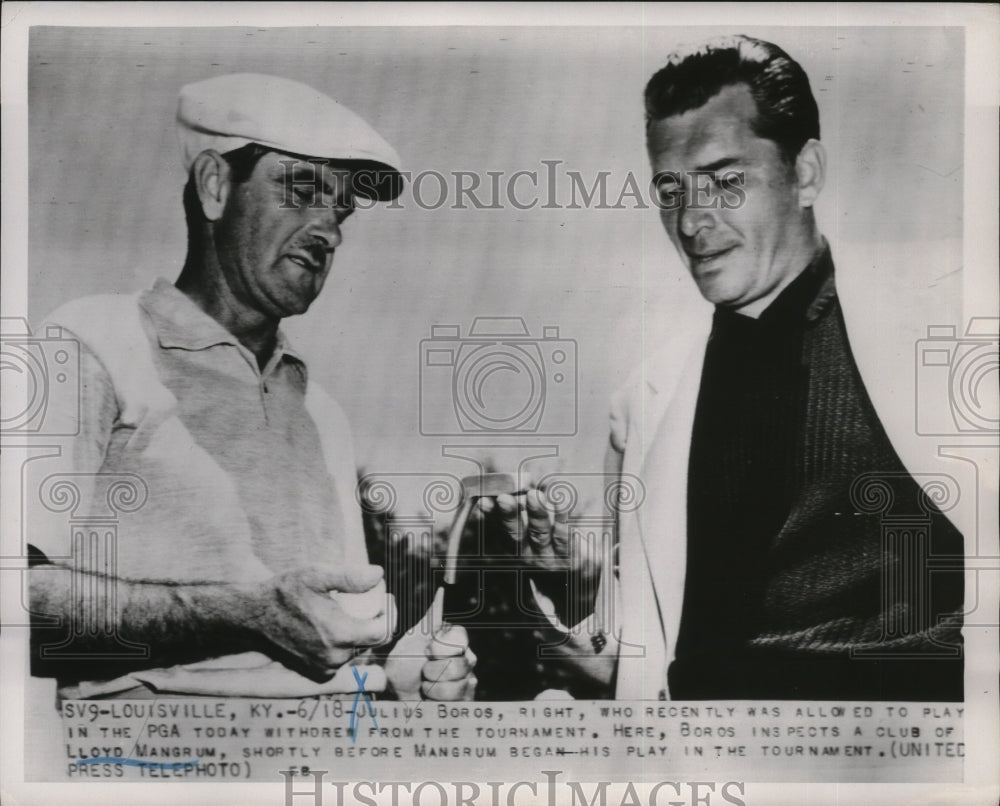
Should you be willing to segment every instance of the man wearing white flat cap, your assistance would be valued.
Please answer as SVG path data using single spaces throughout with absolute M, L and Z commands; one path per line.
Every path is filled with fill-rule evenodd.
M 475 684 L 465 637 L 453 630 L 445 642 L 412 632 L 385 664 L 349 669 L 360 648 L 386 643 L 393 631 L 396 607 L 385 591 L 380 568 L 368 564 L 355 488 L 355 469 L 349 429 L 342 411 L 313 381 L 279 326 L 283 317 L 305 313 L 322 289 L 356 200 L 390 201 L 403 189 L 397 152 L 357 114 L 312 88 L 274 75 L 239 74 L 214 77 L 182 88 L 177 114 L 182 155 L 188 178 L 183 197 L 188 229 L 188 255 L 176 283 L 161 279 L 138 296 L 107 295 L 76 300 L 55 311 L 46 321 L 80 344 L 81 399 L 77 410 L 50 413 L 70 420 L 60 458 L 80 497 L 79 510 L 99 517 L 124 483 L 138 505 L 118 508 L 114 566 L 98 565 L 38 518 L 31 534 L 30 592 L 33 613 L 75 626 L 99 614 L 101 629 L 75 629 L 74 661 L 51 664 L 63 697 L 230 696 L 294 697 L 355 692 L 361 679 L 367 691 L 393 690 L 398 697 L 471 698 Z M 62 631 L 34 629 L 35 652 L 58 645 Z M 40 670 L 52 651 L 34 657 Z

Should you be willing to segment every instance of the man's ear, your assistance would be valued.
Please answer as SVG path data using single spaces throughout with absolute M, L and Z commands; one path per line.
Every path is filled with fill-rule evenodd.
M 797 157 L 795 166 L 799 205 L 805 208 L 813 206 L 825 184 L 826 160 L 825 150 L 820 142 L 815 139 L 809 139 L 801 149 Z
M 192 164 L 191 170 L 198 196 L 205 218 L 212 222 L 219 220 L 225 208 L 231 186 L 230 167 L 227 161 L 215 150 L 206 150 L 199 153 Z

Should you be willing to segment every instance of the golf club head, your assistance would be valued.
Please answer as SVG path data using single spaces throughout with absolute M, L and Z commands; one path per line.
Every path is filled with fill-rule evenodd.
M 526 473 L 506 473 L 494 472 L 466 476 L 461 482 L 463 494 L 467 500 L 485 497 L 494 497 L 505 494 L 514 495 L 520 495 L 526 492 L 528 484 L 528 478 Z
M 456 563 L 461 539 L 467 520 L 476 500 L 485 497 L 494 497 L 506 494 L 516 496 L 525 494 L 528 486 L 527 474 L 502 473 L 496 472 L 471 475 L 462 479 L 463 504 L 457 513 L 448 537 L 448 565 L 443 579 L 442 604 L 440 620 L 471 625 L 480 611 L 481 597 L 481 572 L 463 573 L 462 585 L 458 584 L 459 576 Z

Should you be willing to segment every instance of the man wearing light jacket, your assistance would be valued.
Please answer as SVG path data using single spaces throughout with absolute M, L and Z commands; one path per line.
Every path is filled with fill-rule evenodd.
M 592 581 L 602 574 L 596 616 L 569 630 L 553 612 L 555 656 L 624 699 L 749 699 L 962 700 L 963 540 L 975 516 L 954 489 L 938 496 L 948 480 L 933 444 L 914 434 L 913 348 L 931 320 L 920 315 L 922 301 L 945 293 L 942 287 L 923 292 L 921 274 L 928 265 L 939 275 L 952 271 L 928 254 L 911 263 L 901 254 L 851 255 L 849 271 L 834 273 L 834 250 L 818 230 L 813 210 L 827 175 L 816 104 L 803 68 L 773 44 L 738 35 L 674 53 L 646 87 L 647 144 L 664 227 L 710 309 L 670 324 L 672 333 L 614 400 L 607 473 L 642 480 L 644 504 L 619 510 L 617 561 L 604 569 L 568 532 L 564 515 L 550 516 L 544 494 L 530 493 L 522 510 L 511 497 L 498 500 L 498 509 L 529 568 L 566 568 Z M 892 531 L 885 518 L 909 513 L 910 527 Z M 904 293 L 878 297 L 876 272 L 883 288 L 895 285 Z M 544 599 L 544 575 L 535 582 Z

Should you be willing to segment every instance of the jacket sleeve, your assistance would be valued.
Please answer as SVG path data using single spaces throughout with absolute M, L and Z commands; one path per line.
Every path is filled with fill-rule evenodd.
M 559 620 L 554 604 L 531 582 L 531 589 L 539 608 L 545 615 L 551 628 L 544 637 L 543 654 L 563 664 L 566 669 L 592 692 L 596 686 L 606 696 L 611 696 L 618 651 L 618 636 L 606 626 L 620 622 L 612 616 L 620 607 L 620 595 L 615 568 L 616 545 L 612 547 L 603 565 L 593 613 L 574 626 L 568 627 Z M 628 426 L 628 388 L 612 397 L 610 419 L 610 434 L 604 462 L 605 488 L 618 482 L 621 477 Z M 617 525 L 617 511 L 610 514 Z

